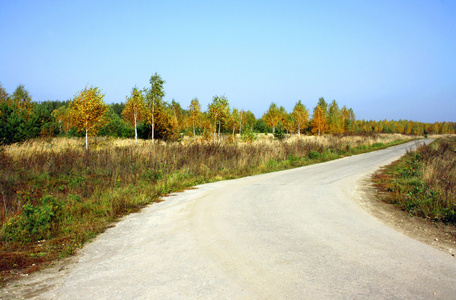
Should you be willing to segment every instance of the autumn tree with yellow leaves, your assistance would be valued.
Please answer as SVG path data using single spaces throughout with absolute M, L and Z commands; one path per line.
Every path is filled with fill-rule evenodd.
M 192 98 L 190 105 L 188 109 L 189 109 L 191 119 L 192 123 L 193 132 L 193 136 L 194 138 L 196 134 L 195 129 L 200 123 L 201 115 L 201 107 L 198 98 L 194 98 L 193 100 Z
M 224 96 L 214 96 L 213 99 L 212 104 L 211 102 L 208 106 L 208 113 L 210 118 L 214 123 L 214 130 L 215 128 L 214 137 L 214 141 L 217 134 L 216 132 L 217 130 L 217 122 L 218 124 L 218 141 L 221 142 L 221 124 L 224 123 L 228 120 L 229 114 L 229 106 L 228 99 Z
M 328 124 L 328 132 L 332 134 L 340 134 L 344 132 L 344 121 L 343 116 L 336 101 L 334 99 L 330 104 L 328 108 L 328 116 L 327 120 Z
M 102 127 L 106 122 L 106 114 L 108 107 L 103 101 L 104 95 L 100 91 L 98 87 L 93 87 L 87 88 L 87 87 L 77 94 L 70 103 L 69 108 L 72 124 L 79 132 L 85 132 L 86 144 L 86 149 L 88 149 L 88 135 L 95 135 Z
M 293 110 L 292 115 L 297 126 L 297 132 L 299 137 L 301 132 L 305 130 L 308 122 L 309 114 L 308 110 L 307 109 L 301 102 L 301 100 L 299 100 L 296 104 Z
M 326 121 L 326 117 L 325 113 L 320 105 L 317 105 L 314 110 L 311 123 L 311 132 L 316 135 L 318 134 L 319 136 L 325 132 L 328 128 L 327 122 Z
M 236 129 L 239 129 L 241 125 L 241 116 L 238 109 L 237 108 L 233 108 L 231 112 L 231 113 L 228 114 L 227 123 L 227 124 L 232 130 L 232 138 L 233 144 L 235 141 L 235 133 Z
M 147 123 L 151 125 L 151 138 L 154 143 L 155 137 L 155 131 L 156 119 L 159 113 L 163 112 L 162 105 L 163 107 L 163 98 L 165 94 L 163 87 L 165 81 L 161 77 L 161 76 L 156 73 L 152 75 L 149 81 L 151 85 L 150 89 L 146 89 L 146 115 Z M 162 121 L 166 119 L 161 116 Z
M 70 110 L 66 107 L 64 106 L 60 106 L 52 112 L 52 116 L 54 117 L 58 124 L 59 130 L 60 132 L 67 133 L 69 132 L 72 126 L 72 118 L 70 114 Z
M 32 99 L 29 93 L 25 88 L 23 84 L 19 84 L 12 95 L 11 99 L 14 104 L 15 105 L 16 105 L 19 112 L 24 113 L 28 117 L 31 113 L 33 105 L 32 103 Z
M 128 121 L 135 129 L 135 140 L 137 140 L 137 123 L 143 119 L 145 110 L 145 104 L 143 95 L 141 91 L 134 87 L 129 98 L 128 97 L 125 105 L 125 109 L 122 112 L 124 119 Z
M 276 104 L 272 102 L 267 112 L 262 117 L 264 121 L 268 126 L 272 128 L 273 132 L 274 133 L 275 133 L 275 129 L 276 127 L 279 123 L 281 119 L 280 111 Z

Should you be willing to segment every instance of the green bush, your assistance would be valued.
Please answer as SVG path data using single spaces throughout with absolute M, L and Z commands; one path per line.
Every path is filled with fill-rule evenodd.
M 318 159 L 320 157 L 320 153 L 315 151 L 310 151 L 307 156 L 310 158 L 308 159 Z
M 274 132 L 274 136 L 275 138 L 280 140 L 285 138 L 285 134 L 283 126 L 280 123 L 279 126 L 278 125 Z
M 60 207 L 55 198 L 48 195 L 41 198 L 41 205 L 35 206 L 29 203 L 25 204 L 22 212 L 20 215 L 13 218 L 7 223 L 3 224 L 3 235 L 2 239 L 7 240 L 28 242 L 26 241 L 46 239 L 50 237 L 52 233 L 52 226 Z
M 243 132 L 241 136 L 241 139 L 246 142 L 252 142 L 257 139 L 256 135 L 248 126 Z

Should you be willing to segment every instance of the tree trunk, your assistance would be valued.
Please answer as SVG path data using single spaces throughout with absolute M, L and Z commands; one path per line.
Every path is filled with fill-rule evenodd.
M 300 122 L 298 122 L 298 135 L 300 138 Z
M 235 141 L 235 126 L 233 126 L 233 144 Z
M 154 142 L 154 103 L 153 101 L 152 112 L 152 135 L 151 133 L 152 137 L 152 142 Z
M 88 150 L 88 128 L 86 128 L 86 136 L 85 134 L 86 140 L 86 150 Z
M 154 141 L 154 121 L 152 121 L 152 130 L 151 137 L 153 143 Z
M 136 113 L 134 117 L 135 131 L 135 139 L 137 142 L 137 120 Z
M 242 135 L 242 122 L 243 114 L 241 110 L 240 117 L 240 121 L 239 134 Z
M 221 122 L 219 122 L 218 137 L 219 144 L 221 141 L 220 129 L 221 127 Z
M 195 124 L 194 115 L 192 119 L 193 119 L 193 137 L 195 137 Z

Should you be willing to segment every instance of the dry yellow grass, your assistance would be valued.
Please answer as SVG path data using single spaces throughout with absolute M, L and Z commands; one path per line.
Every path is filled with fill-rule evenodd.
M 369 146 L 378 143 L 388 143 L 399 140 L 409 140 L 416 139 L 415 136 L 396 134 L 379 134 L 368 136 L 343 136 L 341 137 L 329 135 L 319 136 L 294 135 L 282 141 L 279 141 L 273 138 L 272 134 L 258 134 L 256 140 L 251 143 L 242 141 L 238 134 L 236 137 L 236 144 L 242 147 L 244 145 L 257 145 L 266 146 L 266 145 L 279 147 L 281 142 L 290 145 L 299 141 L 313 143 L 318 145 L 324 148 L 334 144 L 335 140 L 339 144 L 344 145 L 348 145 L 352 148 L 363 145 Z M 85 143 L 84 138 L 75 138 L 56 137 L 48 139 L 35 139 L 20 143 L 4 146 L 3 149 L 9 156 L 17 158 L 26 157 L 38 153 L 54 152 L 55 153 L 71 150 L 85 151 Z M 96 137 L 90 139 L 89 146 L 90 150 L 94 151 L 102 149 L 132 147 L 148 152 L 154 145 L 151 140 L 117 139 L 106 137 Z M 194 138 L 190 137 L 184 137 L 181 142 L 156 142 L 155 145 L 177 145 L 184 146 L 198 144 L 211 143 L 198 136 Z M 232 139 L 231 135 L 223 136 L 222 144 L 228 144 L 232 143 Z M 434 135 L 430 137 L 435 139 L 444 135 Z

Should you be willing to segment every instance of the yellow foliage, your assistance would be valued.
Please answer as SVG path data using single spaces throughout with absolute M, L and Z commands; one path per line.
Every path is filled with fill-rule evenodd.
M 322 106 L 317 106 L 314 110 L 313 119 L 312 117 L 311 125 L 312 129 L 311 132 L 315 135 L 319 135 L 324 134 L 325 131 L 327 131 L 328 127 L 325 114 L 321 107 Z
M 95 135 L 107 121 L 106 117 L 107 105 L 103 101 L 104 96 L 97 87 L 93 87 L 87 88 L 87 87 L 77 94 L 69 105 L 69 109 L 72 125 L 77 128 L 78 131 L 85 131 L 87 135 Z
M 125 120 L 129 122 L 132 126 L 136 126 L 137 122 L 141 121 L 143 119 L 145 107 L 143 95 L 141 93 L 137 88 L 133 88 L 130 98 L 127 98 L 127 101 L 125 105 L 125 109 L 121 112 Z

